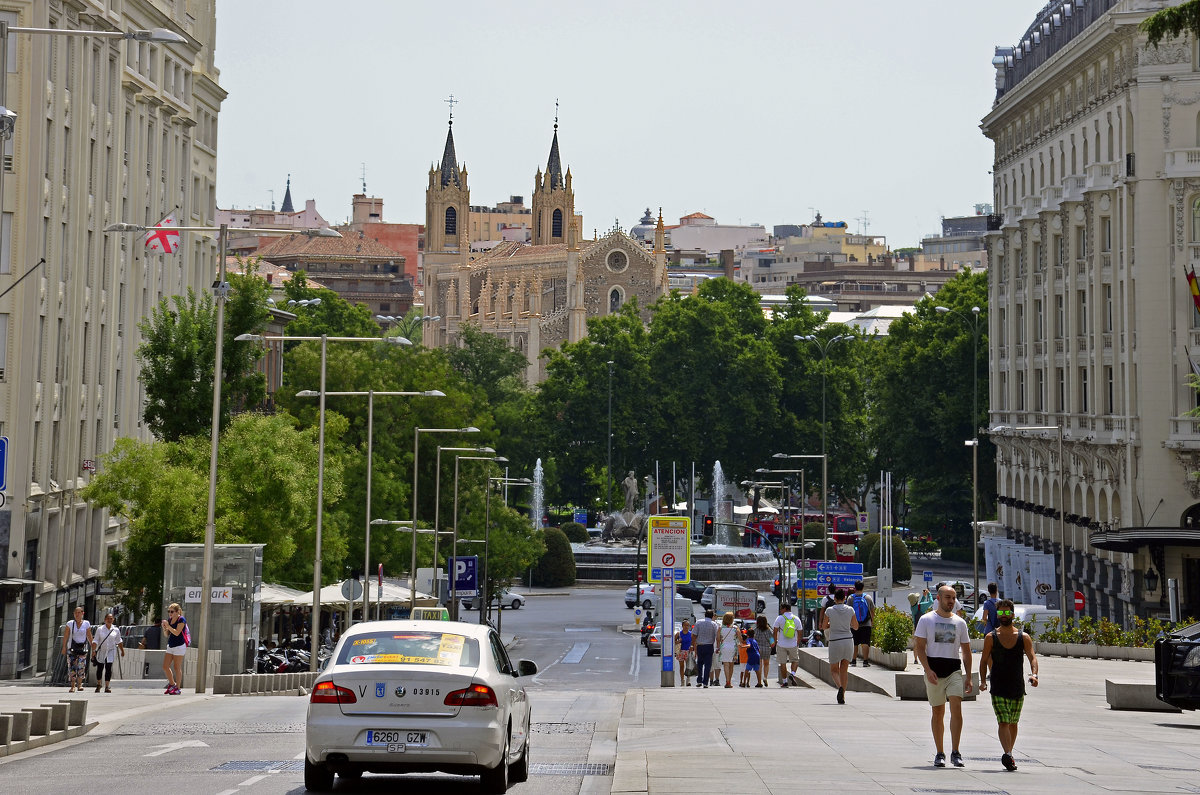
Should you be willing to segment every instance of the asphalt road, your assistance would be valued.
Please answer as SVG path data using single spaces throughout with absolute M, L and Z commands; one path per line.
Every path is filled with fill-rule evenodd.
M 0 762 L 0 791 L 7 793 L 61 793 L 65 791 L 146 792 L 148 787 L 178 795 L 264 795 L 303 792 L 303 738 L 307 698 L 281 697 L 220 697 L 162 709 L 128 719 L 118 726 L 104 725 L 78 739 Z M 504 611 L 501 628 L 505 636 L 515 633 L 511 656 L 537 661 L 540 673 L 528 682 L 533 713 L 530 780 L 509 790 L 515 793 L 570 793 L 607 791 L 616 750 L 596 743 L 597 726 L 614 732 L 627 687 L 659 684 L 659 657 L 647 658 L 636 633 L 625 635 L 616 628 L 632 621 L 632 612 L 623 606 L 623 587 L 603 589 L 573 589 L 569 596 L 532 596 L 520 611 Z M 357 782 L 336 780 L 334 792 L 392 792 L 398 787 L 435 787 L 439 793 L 480 793 L 476 779 L 442 775 L 368 776 Z

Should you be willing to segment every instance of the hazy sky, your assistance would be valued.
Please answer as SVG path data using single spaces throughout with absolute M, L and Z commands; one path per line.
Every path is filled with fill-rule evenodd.
M 228 96 L 219 116 L 218 205 L 242 208 L 280 203 L 288 173 L 298 209 L 310 197 L 331 223 L 348 218 L 352 193 L 361 192 L 364 162 L 368 194 L 384 198 L 385 221 L 423 223 L 428 168 L 443 152 L 449 94 L 456 98 L 454 132 L 459 160 L 467 163 L 472 204 L 493 205 L 513 195 L 531 196 L 534 173 L 547 162 L 557 98 L 561 155 L 574 177 L 577 212 L 584 214 L 585 232 L 635 224 L 645 207 L 661 208 L 668 223 L 700 210 L 725 223 L 807 223 L 815 210 L 860 232 L 865 210 L 871 234 L 886 235 L 892 247 L 911 245 L 939 229 L 940 216 L 971 214 L 975 203 L 991 201 L 991 146 L 977 127 L 994 100 L 993 46 L 1016 43 L 1045 0 L 970 0 L 954 3 L 883 0 L 799 0 L 771 2 L 541 0 L 432 2 L 389 0 L 217 0 L 217 64 Z

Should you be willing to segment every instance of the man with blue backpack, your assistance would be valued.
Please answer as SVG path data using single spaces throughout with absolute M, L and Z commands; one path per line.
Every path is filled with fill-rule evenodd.
M 872 598 L 865 594 L 863 581 L 859 580 L 854 584 L 854 593 L 849 601 L 850 605 L 854 610 L 858 625 L 858 629 L 853 629 L 854 651 L 850 665 L 856 667 L 860 648 L 864 667 L 870 667 L 869 655 L 875 608 Z

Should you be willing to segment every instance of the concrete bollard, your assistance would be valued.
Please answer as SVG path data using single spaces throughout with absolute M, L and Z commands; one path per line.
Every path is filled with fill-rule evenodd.
M 86 722 L 86 718 L 88 702 L 86 699 L 65 699 L 60 702 L 68 705 L 68 726 L 83 726 Z
M 0 717 L 0 746 L 7 746 L 11 741 L 13 718 L 11 715 L 3 714 Z
M 22 712 L 30 714 L 30 726 L 29 730 L 30 736 L 43 736 L 48 734 L 50 730 L 50 721 L 51 713 L 50 709 L 43 707 L 34 707 L 30 708 L 22 708 Z
M 58 703 L 42 704 L 41 706 L 50 710 L 49 731 L 62 731 L 66 729 L 68 725 L 68 712 L 69 708 L 67 704 L 59 702 Z
M 31 724 L 31 715 L 27 712 L 17 712 L 13 713 L 5 713 L 11 720 L 10 742 L 23 741 L 28 740 L 30 736 Z

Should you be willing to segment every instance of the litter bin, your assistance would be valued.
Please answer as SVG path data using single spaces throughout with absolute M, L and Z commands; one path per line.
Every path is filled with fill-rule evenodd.
M 1165 703 L 1183 709 L 1194 710 L 1200 708 L 1200 623 L 1196 623 L 1169 635 L 1158 638 L 1155 643 L 1155 677 L 1157 698 Z

